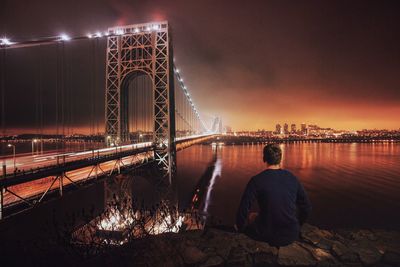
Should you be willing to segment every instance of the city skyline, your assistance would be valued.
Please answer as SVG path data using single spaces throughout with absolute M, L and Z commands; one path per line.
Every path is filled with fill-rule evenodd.
M 392 129 L 384 128 L 374 128 L 352 129 L 344 129 L 336 128 L 324 125 L 323 126 L 313 123 L 308 123 L 304 122 L 300 123 L 293 123 L 288 121 L 288 133 L 293 133 L 293 125 L 295 125 L 296 133 L 304 131 L 302 127 L 303 124 L 307 130 L 310 126 L 313 127 L 317 127 L 321 129 L 329 129 L 334 131 L 343 132 L 348 132 L 377 131 L 391 131 L 400 132 L 400 127 Z M 255 129 L 236 129 L 228 125 L 223 125 L 218 127 L 225 130 L 220 132 L 257 132 L 264 131 L 277 133 L 277 127 L 279 124 L 284 135 L 284 126 L 285 122 L 277 122 L 273 127 L 269 128 L 264 127 Z M 16 135 L 30 135 L 34 136 L 47 135 L 56 135 L 53 129 L 54 128 L 44 129 L 42 133 L 38 133 L 38 129 L 29 129 L 26 128 L 22 129 L 5 132 L 9 136 Z M 78 127 L 72 129 L 66 130 L 64 134 L 60 131 L 59 135 L 71 136 L 78 135 L 82 135 L 86 136 L 91 135 L 104 135 L 104 130 L 101 126 L 98 132 L 91 133 L 89 128 Z M 137 132 L 147 132 L 145 131 L 139 131 Z M 77 131 L 72 130 L 77 128 Z

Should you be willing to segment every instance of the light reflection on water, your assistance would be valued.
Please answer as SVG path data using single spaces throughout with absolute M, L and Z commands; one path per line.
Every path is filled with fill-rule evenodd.
M 206 190 L 206 196 L 205 201 L 204 208 L 202 212 L 206 214 L 208 213 L 208 208 L 211 202 L 211 194 L 215 183 L 218 177 L 219 178 L 221 175 L 222 165 L 220 157 L 219 159 L 218 157 L 215 163 L 215 167 L 213 172 L 208 186 Z
M 391 143 L 385 144 L 355 144 L 299 143 L 281 145 L 284 154 L 283 167 L 297 175 L 306 188 L 313 206 L 313 211 L 310 222 L 321 227 L 338 228 L 351 227 L 400 229 L 400 164 L 400 145 Z M 212 189 L 207 206 L 208 212 L 226 224 L 233 224 L 237 207 L 244 188 L 250 177 L 265 169 L 262 159 L 262 145 L 237 145 L 233 146 L 225 146 L 218 152 L 221 165 L 221 176 L 216 178 L 213 182 Z M 178 171 L 177 175 L 181 206 L 190 202 L 190 193 L 207 165 L 213 158 L 211 146 L 194 146 L 178 153 Z

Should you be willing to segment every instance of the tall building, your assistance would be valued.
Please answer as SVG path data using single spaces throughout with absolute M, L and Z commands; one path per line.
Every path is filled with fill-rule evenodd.
M 306 135 L 307 133 L 307 125 L 304 123 L 302 123 L 301 126 L 301 133 L 302 135 Z
M 291 132 L 292 134 L 296 133 L 296 124 L 291 124 Z
M 307 135 L 316 136 L 320 135 L 320 127 L 317 125 L 308 125 L 307 130 Z
M 289 128 L 287 123 L 285 123 L 284 126 L 284 134 L 289 134 Z
M 277 134 L 281 134 L 281 131 L 282 129 L 280 124 L 276 124 L 276 128 L 275 133 Z

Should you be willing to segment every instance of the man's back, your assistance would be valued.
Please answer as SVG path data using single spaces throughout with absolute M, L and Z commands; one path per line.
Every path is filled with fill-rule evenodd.
M 258 239 L 266 241 L 272 245 L 279 246 L 287 245 L 296 240 L 299 234 L 299 227 L 304 221 L 311 210 L 311 206 L 302 186 L 296 177 L 288 171 L 280 169 L 268 169 L 251 178 L 243 195 L 237 216 L 237 225 L 240 230 L 244 231 L 245 224 L 250 207 L 254 200 L 258 201 L 260 213 L 253 225 L 255 232 L 252 237 Z

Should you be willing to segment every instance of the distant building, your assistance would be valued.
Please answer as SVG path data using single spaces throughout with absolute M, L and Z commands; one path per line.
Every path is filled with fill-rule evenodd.
M 225 132 L 228 134 L 231 134 L 233 132 L 231 127 L 226 125 L 224 128 L 225 128 Z
M 307 135 L 307 125 L 304 123 L 302 123 L 301 126 L 301 134 L 303 135 Z
M 318 136 L 319 134 L 320 127 L 317 125 L 308 125 L 307 128 L 307 135 L 310 136 Z
M 280 124 L 276 124 L 276 128 L 275 133 L 277 134 L 281 134 L 282 129 Z
M 287 123 L 285 123 L 284 126 L 284 134 L 289 134 L 289 128 Z
M 291 133 L 294 134 L 296 133 L 296 124 L 291 124 Z

